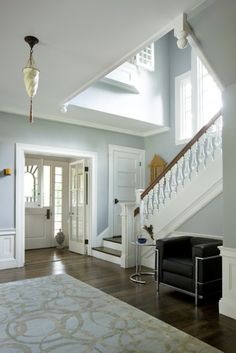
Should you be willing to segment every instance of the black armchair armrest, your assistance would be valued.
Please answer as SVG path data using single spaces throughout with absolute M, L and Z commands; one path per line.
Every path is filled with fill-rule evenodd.
M 193 246 L 192 251 L 193 258 L 195 257 L 199 257 L 203 258 L 206 257 L 215 256 L 220 254 L 219 248 L 217 247 L 222 245 L 222 242 L 218 241 L 215 242 L 200 244 Z

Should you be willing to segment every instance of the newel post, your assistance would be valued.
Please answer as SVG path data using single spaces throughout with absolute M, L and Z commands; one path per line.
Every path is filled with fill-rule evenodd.
M 120 203 L 121 209 L 121 221 L 122 243 L 121 267 L 125 268 L 132 267 L 135 265 L 135 246 L 130 243 L 135 240 L 136 236 L 135 234 L 134 219 L 134 209 L 136 208 L 136 204 L 128 202 L 129 203 Z

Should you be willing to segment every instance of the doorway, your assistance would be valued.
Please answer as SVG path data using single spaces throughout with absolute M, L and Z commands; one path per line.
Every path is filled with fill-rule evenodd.
M 18 267 L 24 266 L 25 258 L 25 249 L 29 247 L 34 248 L 43 248 L 56 245 L 54 237 L 56 232 L 60 229 L 65 229 L 65 234 L 67 231 L 67 246 L 72 240 L 81 244 L 75 248 L 75 245 L 69 246 L 71 251 L 91 254 L 91 249 L 93 241 L 96 237 L 97 231 L 97 154 L 94 152 L 88 152 L 43 146 L 28 145 L 16 144 L 16 258 Z M 76 219 L 79 224 L 76 231 L 71 226 L 77 222 L 72 222 L 71 197 L 71 176 L 72 166 L 82 162 L 84 163 L 83 178 L 80 178 L 80 184 L 78 190 L 81 196 L 82 189 L 84 190 L 84 200 L 88 205 L 83 204 L 87 215 Z M 37 175 L 41 182 L 36 182 L 33 194 L 30 194 L 24 183 L 25 177 L 25 172 Z M 36 237 L 26 237 L 29 228 L 34 230 Z M 67 179 L 66 188 L 59 184 L 63 184 L 63 169 Z M 81 238 L 81 222 L 83 220 L 85 232 Z M 34 207 L 28 207 L 28 211 L 25 213 L 25 203 Z M 82 187 L 81 184 L 82 179 L 88 183 Z M 77 202 L 77 207 L 81 212 L 81 203 Z M 43 186 L 46 179 L 50 181 L 50 188 L 47 183 Z M 63 194 L 67 195 L 63 207 Z M 31 221 L 25 220 L 31 216 Z M 33 177 L 28 175 L 28 180 Z M 61 159 L 67 159 L 66 162 Z
M 65 158 L 41 156 L 25 155 L 25 162 L 24 185 L 25 211 L 25 250 L 55 247 L 57 245 L 55 239 L 56 234 L 61 230 L 65 236 L 64 246 L 67 246 L 69 237 L 68 219 L 69 209 L 68 211 L 69 199 L 69 159 Z
M 125 202 L 130 202 L 134 203 L 136 199 L 136 195 L 135 190 L 144 188 L 145 182 L 145 175 L 144 171 L 145 159 L 145 152 L 144 150 L 114 145 L 109 145 L 109 233 L 114 237 L 121 236 L 121 219 L 120 214 L 121 212 L 120 203 Z

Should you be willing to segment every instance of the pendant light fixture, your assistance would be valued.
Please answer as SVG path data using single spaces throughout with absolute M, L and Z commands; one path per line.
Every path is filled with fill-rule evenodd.
M 39 77 L 39 71 L 35 66 L 35 62 L 33 58 L 33 48 L 39 41 L 36 37 L 32 36 L 27 36 L 23 39 L 29 44 L 30 48 L 30 55 L 27 63 L 23 70 L 25 88 L 27 93 L 30 98 L 30 105 L 29 122 L 33 124 L 33 115 L 32 100 L 35 95 L 36 95 L 38 87 Z

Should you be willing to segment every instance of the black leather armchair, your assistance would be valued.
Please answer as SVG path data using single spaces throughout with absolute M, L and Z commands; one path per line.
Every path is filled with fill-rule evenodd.
M 218 246 L 222 245 L 222 242 L 214 239 L 186 236 L 181 237 L 165 238 L 157 240 L 156 245 L 156 269 L 158 288 L 159 292 L 159 282 L 181 291 L 195 296 L 195 303 L 197 304 L 199 298 L 210 296 L 221 296 L 222 288 L 222 261 L 218 247 Z

